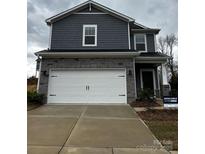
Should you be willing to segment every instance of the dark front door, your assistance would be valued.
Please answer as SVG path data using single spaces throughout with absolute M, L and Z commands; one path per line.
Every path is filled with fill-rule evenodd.
M 146 89 L 148 89 L 152 91 L 152 93 L 154 93 L 154 89 L 153 76 L 153 72 L 151 71 L 142 71 L 142 82 L 144 91 Z

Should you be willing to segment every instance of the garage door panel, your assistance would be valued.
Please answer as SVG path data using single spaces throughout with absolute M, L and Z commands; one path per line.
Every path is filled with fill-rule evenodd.
M 49 81 L 49 86 L 48 103 L 126 103 L 126 81 L 125 70 L 123 69 L 116 70 L 116 69 L 104 69 L 100 70 L 63 70 L 54 71 L 56 70 L 51 71 Z

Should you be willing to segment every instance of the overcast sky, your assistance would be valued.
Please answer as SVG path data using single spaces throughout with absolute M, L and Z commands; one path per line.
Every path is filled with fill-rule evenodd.
M 173 33 L 178 34 L 178 0 L 95 0 L 95 1 L 113 9 L 131 17 L 137 20 L 134 20 L 139 23 L 148 27 L 155 28 L 160 28 L 161 30 L 158 36 L 164 36 Z M 87 0 L 28 0 L 28 4 L 27 9 L 28 13 L 27 20 L 28 27 L 27 31 L 28 35 L 28 67 L 27 65 L 28 72 L 28 76 L 35 75 L 35 61 L 36 57 L 33 53 L 43 49 L 48 49 L 49 27 L 45 24 L 45 19 L 50 17 L 60 12 L 68 9 L 76 5 L 86 1 Z

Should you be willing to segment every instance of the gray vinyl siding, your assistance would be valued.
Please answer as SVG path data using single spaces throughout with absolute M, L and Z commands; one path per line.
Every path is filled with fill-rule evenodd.
M 134 50 L 134 34 L 130 34 L 130 44 L 131 50 Z
M 150 52 L 155 52 L 155 45 L 154 38 L 154 34 L 146 34 L 147 40 L 147 51 Z
M 107 14 L 90 14 L 92 15 L 84 14 L 73 14 L 57 22 L 53 23 L 52 28 L 51 49 L 75 49 L 79 50 L 88 49 L 129 49 L 128 38 L 128 23 L 114 17 Z M 83 24 L 97 24 L 97 46 L 95 47 L 84 47 L 82 46 Z
M 155 44 L 154 39 L 155 35 L 153 34 L 146 34 L 147 44 L 147 52 L 155 52 Z M 131 49 L 134 50 L 135 50 L 134 47 L 135 46 L 134 43 L 135 43 L 134 40 L 134 36 L 133 35 L 135 34 L 131 34 L 130 37 L 131 45 Z

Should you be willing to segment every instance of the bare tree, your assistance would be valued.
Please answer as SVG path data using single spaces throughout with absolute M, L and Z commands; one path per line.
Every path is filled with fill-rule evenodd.
M 164 39 L 164 37 L 160 37 L 158 40 L 158 51 L 167 55 L 170 57 L 168 61 L 168 66 L 170 69 L 172 75 L 174 75 L 174 57 L 173 48 L 178 44 L 178 40 L 175 34 L 169 34 L 171 35 L 167 35 Z
M 158 42 L 158 49 L 161 53 L 166 54 L 165 52 L 166 50 L 166 43 L 164 38 L 163 37 L 159 37 Z
M 168 54 L 170 57 L 169 62 L 168 60 L 168 64 L 170 68 L 171 74 L 174 75 L 174 71 L 173 66 L 174 68 L 173 64 L 174 66 L 174 58 L 173 60 L 174 56 L 173 49 L 176 44 L 177 46 L 177 36 L 176 38 L 175 34 L 170 34 L 172 35 L 167 35 L 165 41 L 166 39 L 166 43 Z

